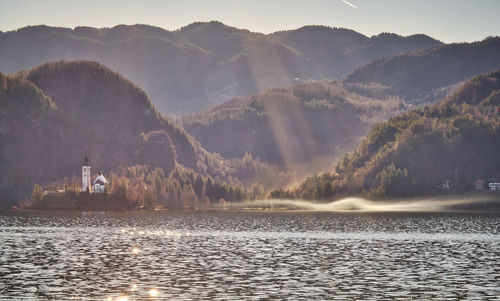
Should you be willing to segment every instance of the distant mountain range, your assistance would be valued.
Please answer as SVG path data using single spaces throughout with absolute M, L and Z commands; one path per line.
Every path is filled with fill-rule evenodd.
M 158 109 L 168 115 L 192 114 L 237 96 L 246 96 L 269 88 L 295 84 L 302 81 L 341 77 L 355 68 L 380 57 L 407 51 L 435 47 L 443 43 L 423 35 L 404 37 L 393 34 L 381 34 L 370 38 L 348 29 L 319 26 L 307 26 L 294 30 L 278 32 L 266 35 L 232 27 L 214 21 L 205 23 L 194 23 L 173 32 L 147 25 L 120 25 L 110 28 L 77 27 L 73 29 L 42 26 L 31 26 L 8 32 L 0 33 L 0 72 L 7 74 L 30 68 L 49 61 L 86 59 L 99 62 L 119 72 L 136 83 L 146 91 Z
M 358 68 L 349 74 L 341 81 L 310 82 L 288 87 L 271 89 L 246 98 L 237 98 L 214 107 L 201 113 L 183 118 L 183 127 L 209 150 L 219 153 L 227 157 L 241 157 L 247 151 L 255 157 L 287 169 L 295 169 L 301 164 L 307 164 L 313 172 L 317 166 L 325 168 L 325 162 L 334 162 L 334 158 L 344 152 L 353 150 L 360 138 L 367 134 L 374 122 L 381 121 L 404 111 L 414 105 L 421 106 L 442 99 L 460 87 L 463 81 L 476 74 L 500 67 L 500 38 L 489 38 L 478 43 L 443 45 L 429 49 L 407 52 L 379 59 Z M 299 37 L 310 37 L 298 31 L 282 32 L 273 35 L 294 45 L 305 45 Z M 335 39 L 342 40 L 352 36 L 352 32 L 347 30 L 339 31 Z M 370 43 L 386 39 L 391 40 L 395 36 L 385 33 Z M 418 36 L 406 39 L 410 41 L 425 38 Z M 292 44 L 290 36 L 296 37 Z
M 344 81 L 346 83 L 365 83 L 370 82 L 377 83 L 390 88 L 392 92 L 409 103 L 418 104 L 428 104 L 443 98 L 451 91 L 457 88 L 458 84 L 478 74 L 492 71 L 500 67 L 500 37 L 491 37 L 479 42 L 443 45 L 435 48 L 412 51 L 378 59 L 356 69 L 347 75 Z

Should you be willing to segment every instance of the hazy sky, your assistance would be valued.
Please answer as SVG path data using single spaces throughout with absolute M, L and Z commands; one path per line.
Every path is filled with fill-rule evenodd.
M 383 32 L 393 32 L 403 35 L 418 33 L 424 33 L 446 42 L 453 42 L 481 40 L 486 37 L 500 35 L 500 0 L 144 0 L 140 1 L 124 0 L 0 0 L 0 31 L 7 31 L 30 25 L 46 24 L 53 26 L 73 27 L 83 25 L 98 27 L 111 27 L 118 24 L 151 24 L 170 30 L 174 30 L 196 21 L 218 20 L 228 25 L 265 33 L 286 29 L 292 29 L 311 24 L 350 28 L 369 36 Z

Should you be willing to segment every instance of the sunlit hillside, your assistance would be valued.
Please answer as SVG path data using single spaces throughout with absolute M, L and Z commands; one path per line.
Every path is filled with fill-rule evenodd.
M 274 196 L 314 199 L 332 198 L 344 195 L 364 194 L 373 197 L 399 197 L 432 194 L 441 192 L 436 187 L 447 183 L 452 184 L 445 187 L 452 192 L 461 193 L 473 191 L 475 180 L 492 181 L 499 178 L 500 152 L 500 70 L 490 73 L 480 75 L 468 81 L 455 93 L 437 104 L 418 109 L 393 118 L 386 122 L 377 124 L 354 152 L 347 155 L 339 162 L 333 173 L 323 173 L 308 178 L 295 188 L 289 191 L 274 191 Z

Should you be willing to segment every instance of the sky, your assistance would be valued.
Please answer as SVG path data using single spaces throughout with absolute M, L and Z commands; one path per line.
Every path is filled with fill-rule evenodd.
M 140 1 L 122 0 L 0 0 L 0 31 L 11 31 L 25 26 L 42 24 L 73 28 L 77 26 L 110 27 L 120 24 L 148 24 L 161 27 L 168 30 L 175 30 L 196 21 L 220 21 L 228 25 L 257 32 L 268 33 L 280 30 L 293 29 L 306 25 L 322 25 L 349 28 L 369 36 L 385 32 L 391 32 L 403 35 L 423 33 L 447 43 L 477 41 L 489 36 L 500 36 L 500 0 L 144 0 Z

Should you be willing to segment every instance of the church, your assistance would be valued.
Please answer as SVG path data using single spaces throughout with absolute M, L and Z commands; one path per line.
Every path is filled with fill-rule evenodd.
M 108 184 L 107 180 L 102 173 L 100 169 L 98 175 L 91 185 L 91 168 L 89 160 L 87 154 L 85 154 L 84 162 L 82 166 L 82 191 L 87 191 L 93 193 L 104 193 L 105 189 Z
M 93 183 L 93 192 L 96 193 L 103 193 L 105 190 L 105 188 L 108 183 L 108 182 L 104 176 L 102 175 L 102 171 L 99 171 L 99 175 L 96 178 Z

